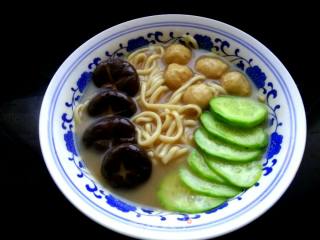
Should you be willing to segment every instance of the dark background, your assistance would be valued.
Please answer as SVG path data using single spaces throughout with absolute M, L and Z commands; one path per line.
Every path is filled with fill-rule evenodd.
M 1 81 L 0 108 L 0 144 L 2 152 L 2 175 L 3 179 L 0 183 L 3 190 L 1 198 L 3 213 L 8 216 L 4 230 L 8 230 L 15 225 L 15 231 L 10 230 L 10 235 L 21 234 L 26 237 L 41 236 L 43 231 L 54 237 L 69 235 L 76 237 L 90 236 L 96 238 L 102 237 L 108 239 L 129 239 L 94 223 L 73 207 L 58 189 L 48 173 L 41 154 L 38 137 L 38 117 L 41 101 L 51 77 L 66 58 L 70 54 L 85 41 L 109 27 L 134 18 L 151 15 L 169 13 L 183 13 L 204 16 L 222 21 L 241 29 L 254 37 L 264 44 L 281 60 L 293 77 L 301 93 L 307 114 L 308 132 L 305 154 L 300 168 L 292 184 L 283 196 L 269 211 L 252 223 L 237 231 L 219 238 L 223 240 L 235 239 L 292 238 L 298 235 L 312 236 L 317 234 L 318 221 L 309 216 L 319 216 L 320 209 L 317 197 L 320 185 L 320 115 L 319 78 L 317 62 L 319 38 L 315 33 L 318 28 L 319 17 L 316 12 L 316 7 L 305 2 L 293 3 L 283 6 L 271 2 L 265 3 L 258 1 L 249 4 L 224 2 L 188 1 L 140 1 L 128 3 L 121 2 L 117 5 L 106 1 L 102 4 L 98 2 L 85 3 L 79 8 L 79 3 L 73 6 L 49 2 L 32 6 L 18 4 L 2 11 L 8 15 L 0 15 L 4 33 L 2 39 L 8 42 L 1 51 L 9 56 L 4 55 L 7 72 L 3 72 Z

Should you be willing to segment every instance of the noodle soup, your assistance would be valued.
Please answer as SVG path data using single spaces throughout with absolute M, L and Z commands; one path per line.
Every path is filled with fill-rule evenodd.
M 158 196 L 159 187 L 164 178 L 182 168 L 186 168 L 188 164 L 187 159 L 190 154 L 196 147 L 194 136 L 195 132 L 201 125 L 199 120 L 202 113 L 209 109 L 209 101 L 217 96 L 231 95 L 246 96 L 250 98 L 256 98 L 256 92 L 244 73 L 240 73 L 232 64 L 225 59 L 213 53 L 197 49 L 191 49 L 179 44 L 172 44 L 168 46 L 156 45 L 138 49 L 125 58 L 135 69 L 139 77 L 140 85 L 139 91 L 133 98 L 137 107 L 136 113 L 129 117 L 136 130 L 136 143 L 144 150 L 152 165 L 152 171 L 145 181 L 133 188 L 111 187 L 101 171 L 104 157 L 107 153 L 88 148 L 82 141 L 86 129 L 102 116 L 95 117 L 89 116 L 86 110 L 93 96 L 102 91 L 92 83 L 88 86 L 79 106 L 75 110 L 77 143 L 80 153 L 88 168 L 98 181 L 111 191 L 128 200 L 152 207 L 172 209 L 166 206 L 161 205 Z M 106 109 L 107 114 L 112 115 L 111 109 Z M 127 174 L 125 169 L 123 177 Z M 184 211 L 178 209 L 172 210 Z

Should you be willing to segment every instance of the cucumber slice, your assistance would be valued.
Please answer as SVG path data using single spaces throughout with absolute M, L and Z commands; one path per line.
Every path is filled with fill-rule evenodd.
M 242 147 L 251 148 L 261 148 L 265 147 L 268 143 L 268 134 L 264 131 L 262 127 L 257 127 L 248 129 L 236 127 L 227 124 L 223 122 L 218 120 L 209 112 L 204 112 L 200 117 L 201 122 L 206 130 L 211 134 L 217 137 L 222 140 Z
M 222 96 L 214 98 L 210 101 L 210 108 L 213 113 L 220 119 L 226 122 L 235 126 L 244 127 L 253 127 L 258 125 L 267 119 L 267 109 L 265 105 L 256 101 L 252 99 L 243 97 L 227 96 Z
M 211 156 L 221 158 L 225 160 L 239 162 L 246 162 L 256 160 L 262 156 L 262 150 L 253 150 L 241 148 L 224 142 L 210 136 L 205 129 L 199 128 L 195 133 L 194 138 L 196 143 L 199 147 L 203 151 Z
M 193 150 L 190 154 L 187 159 L 190 169 L 199 176 L 203 178 L 205 178 L 211 181 L 213 181 L 219 183 L 226 183 L 226 180 L 225 180 L 212 170 L 209 168 L 203 157 L 197 150 Z
M 232 163 L 224 161 L 208 155 L 204 154 L 204 158 L 209 167 L 218 173 L 226 179 L 235 186 L 248 188 L 252 186 L 260 179 L 262 172 L 262 164 L 261 160 L 244 163 Z
M 209 210 L 220 205 L 221 204 L 226 201 L 226 198 L 218 198 L 200 195 L 190 190 L 185 186 L 183 185 L 177 172 L 172 173 L 167 175 L 163 180 L 160 186 L 159 190 L 157 194 L 161 204 L 164 208 L 168 210 L 181 212 L 186 213 L 197 213 Z
M 196 176 L 190 171 L 186 168 L 181 168 L 179 171 L 180 178 L 183 183 L 189 188 L 193 191 L 198 192 L 196 193 L 202 194 L 213 197 L 232 197 L 240 193 L 241 191 L 239 188 L 211 182 L 208 181 L 200 178 Z

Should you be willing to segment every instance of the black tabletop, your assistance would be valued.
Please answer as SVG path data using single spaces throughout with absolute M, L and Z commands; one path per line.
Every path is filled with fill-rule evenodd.
M 318 221 L 311 217 L 320 213 L 320 205 L 316 198 L 320 185 L 320 99 L 318 86 L 319 74 L 315 64 L 318 60 L 314 60 L 319 42 L 314 32 L 316 28 L 315 23 L 318 18 L 311 5 L 298 5 L 294 8 L 282 7 L 275 4 L 265 5 L 257 2 L 247 6 L 239 2 L 235 5 L 214 4 L 201 1 L 142 1 L 115 5 L 87 3 L 81 9 L 48 3 L 37 10 L 31 7 L 15 9 L 11 18 L 6 20 L 9 39 L 16 51 L 11 54 L 12 60 L 6 59 L 11 68 L 9 76 L 1 80 L 2 91 L 0 97 L 0 141 L 4 178 L 1 182 L 1 188 L 6 190 L 9 186 L 10 192 L 3 191 L 2 198 L 8 207 L 6 212 L 12 221 L 7 221 L 8 229 L 12 226 L 19 226 L 18 231 L 10 231 L 10 235 L 20 233 L 27 237 L 36 236 L 43 232 L 49 233 L 53 236 L 72 235 L 76 237 L 88 236 L 121 239 L 131 239 L 109 230 L 93 222 L 76 209 L 60 192 L 49 175 L 41 154 L 38 136 L 38 116 L 43 96 L 52 76 L 67 56 L 85 41 L 101 31 L 124 21 L 144 16 L 168 13 L 183 13 L 208 17 L 228 23 L 250 34 L 269 48 L 283 63 L 291 74 L 297 85 L 304 101 L 308 123 L 306 148 L 302 163 L 294 180 L 287 191 L 275 205 L 261 217 L 239 230 L 218 238 L 222 240 L 233 239 L 251 239 L 281 237 L 291 238 L 304 233 L 308 236 L 312 236 L 318 232 L 316 228 Z

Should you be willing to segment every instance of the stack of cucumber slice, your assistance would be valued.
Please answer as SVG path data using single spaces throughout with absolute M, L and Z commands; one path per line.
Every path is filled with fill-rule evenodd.
M 164 208 L 174 211 L 189 213 L 195 213 L 205 211 L 213 208 L 219 205 L 231 197 L 238 195 L 241 191 L 254 185 L 260 178 L 262 171 L 261 158 L 268 143 L 268 136 L 262 126 L 267 117 L 267 110 L 265 105 L 249 98 L 228 96 L 214 98 L 210 102 L 210 112 L 205 112 L 199 117 L 202 125 L 195 133 L 194 137 L 197 147 L 189 155 L 187 161 L 187 167 L 180 168 L 179 172 L 174 172 L 165 177 L 160 186 L 158 193 L 159 199 Z

